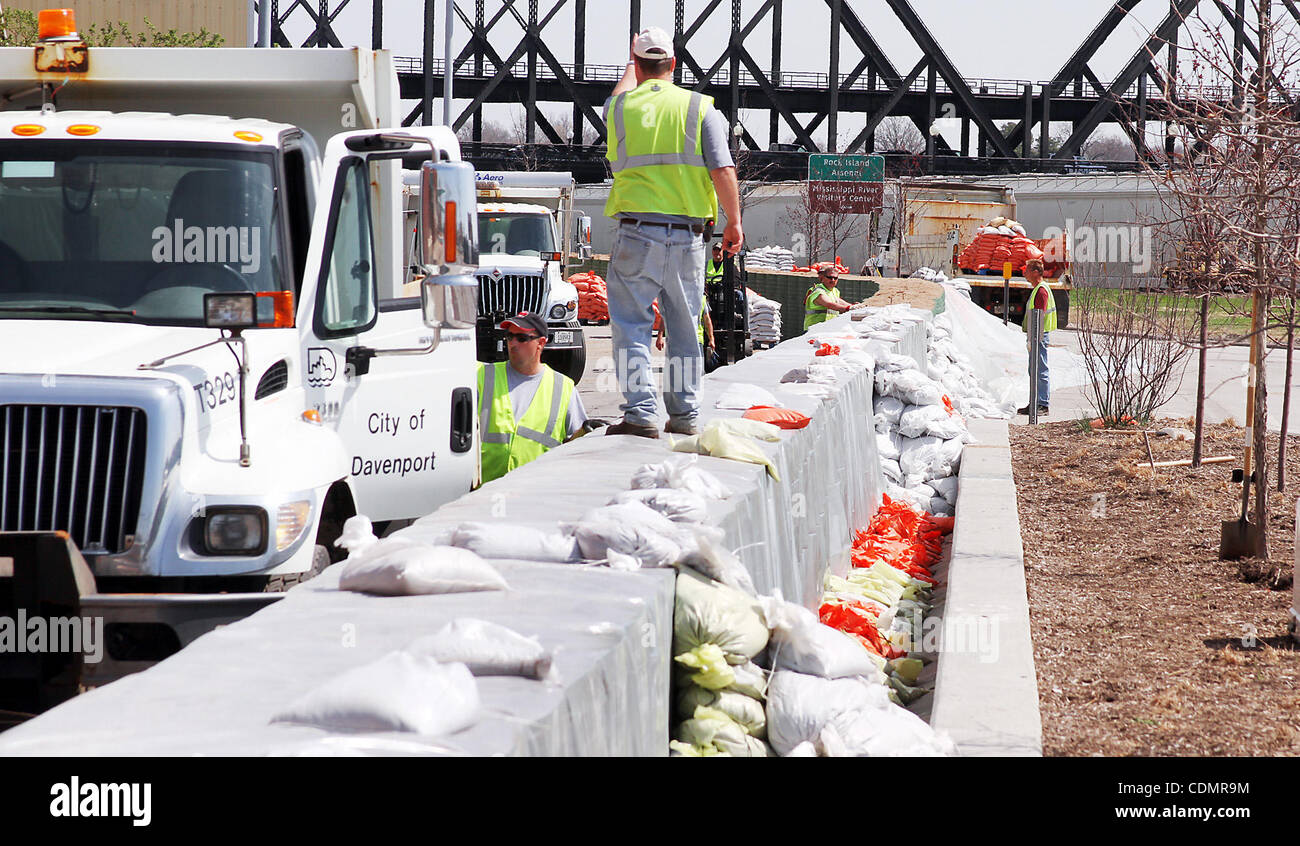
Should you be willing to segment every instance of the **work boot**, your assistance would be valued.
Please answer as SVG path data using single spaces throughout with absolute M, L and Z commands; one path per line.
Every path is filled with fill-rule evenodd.
M 659 429 L 653 425 L 631 423 L 625 419 L 617 423 L 607 427 L 605 431 L 606 435 L 631 435 L 653 439 L 659 438 Z
M 699 428 L 693 420 L 678 420 L 670 419 L 664 427 L 664 432 L 674 434 L 689 436 L 697 435 L 699 432 Z
M 1049 407 L 1040 405 L 1037 410 L 1038 415 L 1044 416 L 1049 414 Z M 1017 414 L 1027 416 L 1029 413 L 1029 406 L 1027 405 L 1017 410 Z

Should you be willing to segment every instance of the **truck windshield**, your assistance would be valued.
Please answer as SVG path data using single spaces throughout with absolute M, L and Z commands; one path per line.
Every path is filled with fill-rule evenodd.
M 480 254 L 499 254 L 537 257 L 544 252 L 554 252 L 556 248 L 549 215 L 534 213 L 512 213 L 480 212 L 478 218 Z
M 6 141 L 0 144 L 0 319 L 130 319 L 149 324 L 203 325 L 203 295 L 210 292 L 283 291 L 287 282 L 281 258 L 273 154 L 216 145 L 71 140 L 67 141 Z

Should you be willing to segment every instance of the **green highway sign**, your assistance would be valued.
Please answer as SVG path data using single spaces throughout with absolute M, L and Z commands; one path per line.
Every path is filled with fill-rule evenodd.
M 833 154 L 812 154 L 809 158 L 809 181 L 826 182 L 855 182 L 878 183 L 884 181 L 884 157 L 879 155 Z

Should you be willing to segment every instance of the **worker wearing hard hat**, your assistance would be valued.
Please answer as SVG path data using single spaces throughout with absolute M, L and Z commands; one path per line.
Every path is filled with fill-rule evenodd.
M 1028 338 L 1031 309 L 1043 310 L 1042 340 L 1038 348 L 1038 384 L 1030 386 L 1031 402 L 1037 401 L 1039 415 L 1049 414 L 1050 385 L 1048 370 L 1048 334 L 1057 328 L 1056 308 L 1053 293 L 1043 277 L 1044 265 L 1040 259 L 1029 259 L 1024 266 L 1023 273 L 1027 283 L 1032 286 L 1026 305 L 1022 327 Z M 1017 412 L 1027 416 L 1031 407 L 1028 403 Z
M 539 314 L 522 312 L 499 324 L 506 332 L 508 361 L 479 365 L 478 376 L 482 481 L 487 482 L 500 477 L 581 433 L 588 418 L 573 380 L 541 363 L 541 354 L 547 342 L 547 324 Z
M 738 186 L 733 159 L 729 151 L 726 122 L 713 107 L 713 98 L 675 86 L 671 80 L 676 61 L 672 37 L 659 27 L 650 27 L 633 37 L 630 62 L 605 107 L 609 135 L 606 149 L 614 180 L 605 213 L 618 220 L 611 252 L 607 282 L 616 372 L 623 395 L 623 421 L 608 428 L 608 433 L 658 438 L 656 391 L 650 365 L 652 302 L 657 298 L 667 332 L 664 402 L 669 418 L 665 431 L 684 434 L 695 434 L 699 408 L 697 393 L 702 367 L 702 349 L 696 338 L 705 281 L 705 251 L 703 235 L 722 207 L 727 219 L 722 246 L 725 253 L 736 253 L 743 240 Z

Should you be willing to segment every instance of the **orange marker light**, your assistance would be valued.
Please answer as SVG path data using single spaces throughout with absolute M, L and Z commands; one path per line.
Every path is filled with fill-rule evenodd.
M 302 412 L 301 418 L 305 421 L 317 425 L 322 425 L 322 417 L 319 411 L 315 409 L 309 409 Z
M 66 133 L 77 136 L 88 136 L 93 135 L 99 132 L 101 128 L 99 126 L 86 124 L 76 124 L 66 127 Z
M 30 124 L 20 124 L 12 127 L 11 132 L 16 135 L 27 137 L 39 135 L 45 131 L 45 127 L 40 125 Z
M 445 262 L 450 265 L 456 261 L 456 201 L 446 201 L 445 206 L 445 226 L 444 230 Z
M 294 326 L 294 296 L 292 291 L 279 291 L 275 292 L 257 292 L 257 298 L 270 298 L 273 303 L 273 318 L 271 323 L 258 323 L 259 328 L 286 328 Z
M 241 140 L 254 143 L 262 142 L 263 136 L 254 132 L 241 130 L 233 133 L 235 137 Z
M 74 9 L 62 9 L 46 9 L 38 11 L 38 40 L 45 40 L 57 38 L 77 38 Z

